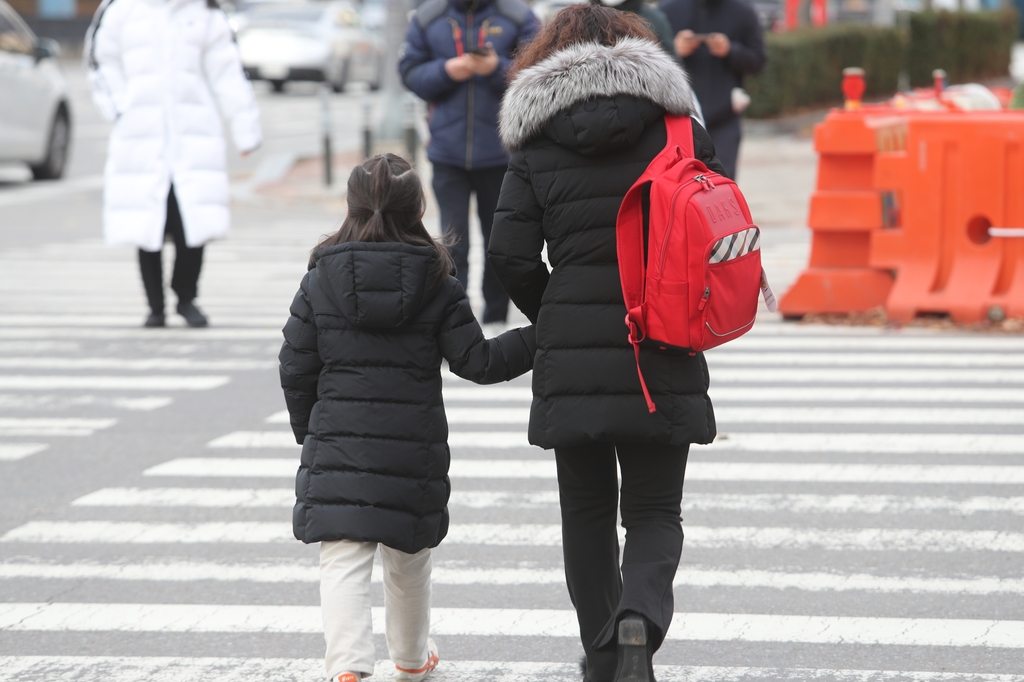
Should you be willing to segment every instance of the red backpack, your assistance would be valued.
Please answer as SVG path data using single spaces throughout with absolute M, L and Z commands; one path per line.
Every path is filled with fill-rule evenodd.
M 617 219 L 617 253 L 623 294 L 627 310 L 628 339 L 634 348 L 640 382 L 650 413 L 657 411 L 639 366 L 640 345 L 646 338 L 660 345 L 702 351 L 735 339 L 751 329 L 756 316 L 758 291 L 763 289 L 768 308 L 774 309 L 774 300 L 761 267 L 759 227 L 755 226 L 744 198 L 734 181 L 711 171 L 694 156 L 691 118 L 665 115 L 668 143 L 624 197 Z

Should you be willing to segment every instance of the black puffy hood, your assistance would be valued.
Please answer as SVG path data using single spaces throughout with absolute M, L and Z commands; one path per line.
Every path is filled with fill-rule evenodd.
M 665 113 L 676 115 L 692 115 L 698 110 L 685 71 L 657 43 L 637 38 L 624 38 L 611 47 L 593 43 L 574 44 L 554 53 L 539 63 L 520 72 L 505 93 L 499 118 L 499 131 L 503 143 L 510 152 L 521 149 L 528 141 L 541 134 L 551 137 L 558 143 L 584 154 L 597 154 L 633 144 L 647 126 Z
M 437 291 L 432 282 L 437 264 L 437 252 L 429 246 L 416 246 L 398 243 L 347 242 L 343 244 L 322 248 L 315 254 L 315 267 L 321 286 L 331 301 L 352 324 L 367 328 L 390 329 L 402 327 L 415 317 Z

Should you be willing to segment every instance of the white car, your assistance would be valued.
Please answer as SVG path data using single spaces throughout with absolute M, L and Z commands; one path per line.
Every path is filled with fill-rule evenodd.
M 55 179 L 61 177 L 65 168 L 70 140 L 71 120 L 66 83 L 55 59 L 59 46 L 52 40 L 39 40 L 9 5 L 4 0 L 0 0 L 0 162 L 23 162 L 29 165 L 35 179 Z
M 249 13 L 237 37 L 244 67 L 250 79 L 269 81 L 276 92 L 282 91 L 287 81 L 319 81 L 328 83 L 336 92 L 341 92 L 349 82 L 366 82 L 372 90 L 381 85 L 384 57 L 384 47 L 379 32 L 364 26 L 361 12 L 350 2 L 330 2 L 256 7 Z

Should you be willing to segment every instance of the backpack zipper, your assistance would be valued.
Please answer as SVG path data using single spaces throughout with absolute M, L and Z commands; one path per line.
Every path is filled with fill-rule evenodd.
M 708 302 L 710 291 L 710 287 L 706 286 L 701 300 L 698 306 L 698 310 L 703 310 Z
M 670 205 L 670 221 L 662 244 L 662 248 L 658 271 L 659 279 L 663 274 L 664 266 L 667 255 L 667 244 L 673 228 L 676 214 L 675 207 L 679 194 L 689 185 L 695 182 L 699 182 L 705 191 L 711 191 L 715 186 L 705 174 L 700 174 L 679 186 L 673 196 Z

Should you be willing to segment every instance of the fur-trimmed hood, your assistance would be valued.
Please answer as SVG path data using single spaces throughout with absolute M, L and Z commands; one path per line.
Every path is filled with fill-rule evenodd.
M 499 116 L 499 132 L 503 145 L 510 151 L 516 151 L 537 134 L 558 113 L 578 103 L 598 97 L 631 96 L 649 101 L 673 115 L 691 115 L 698 111 L 688 78 L 683 68 L 655 43 L 637 38 L 625 38 L 613 46 L 585 43 L 570 46 L 551 55 L 541 62 L 522 71 L 509 86 L 503 100 Z

